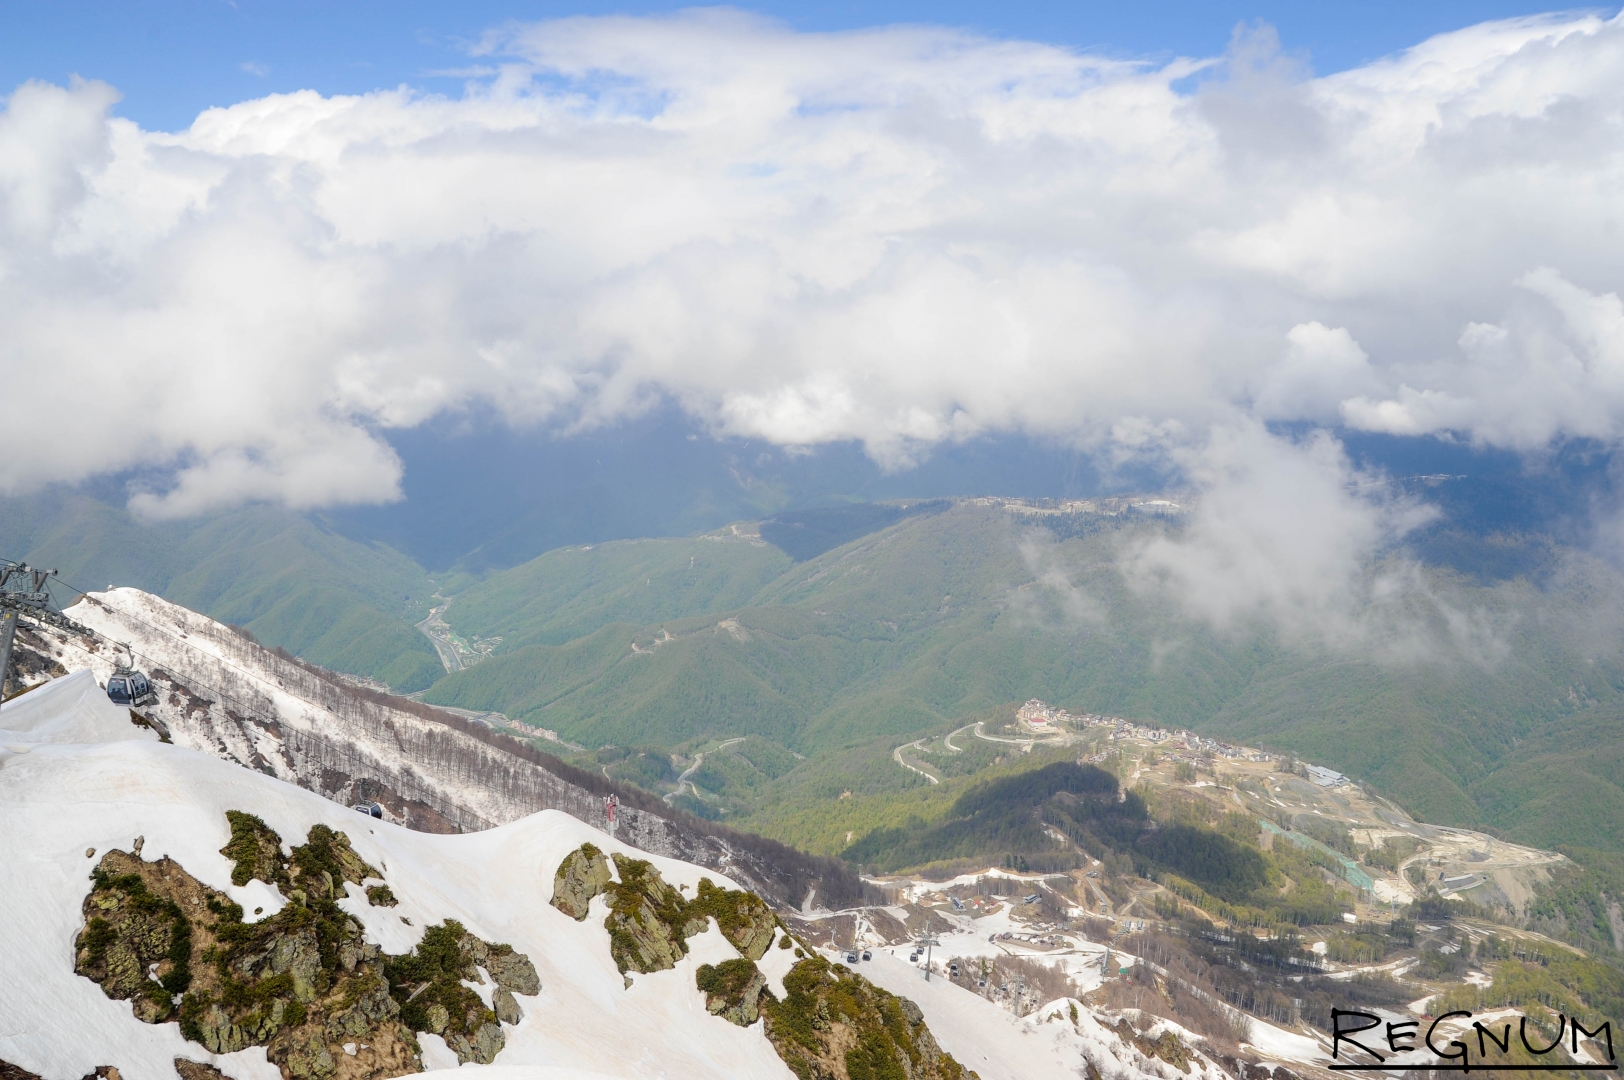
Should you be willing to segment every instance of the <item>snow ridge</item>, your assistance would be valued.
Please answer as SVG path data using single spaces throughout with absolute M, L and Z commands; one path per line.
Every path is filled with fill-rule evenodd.
M 158 701 L 143 712 L 161 722 L 176 743 L 293 783 L 346 805 L 376 800 L 390 820 L 427 832 L 463 832 L 487 829 L 547 809 L 559 810 L 593 826 L 607 825 L 601 793 L 587 790 L 530 761 L 452 726 L 397 707 L 330 674 L 264 647 L 222 623 L 138 589 L 120 588 L 86 595 L 65 613 L 102 637 L 100 641 L 46 627 L 34 634 L 50 651 L 43 661 L 90 672 L 102 683 L 129 654 L 111 643 L 126 643 L 153 682 Z M 806 891 L 806 870 L 737 846 L 714 834 L 684 828 L 669 818 L 622 803 L 616 814 L 616 834 L 638 848 L 695 862 L 741 878 L 753 890 L 782 903 Z

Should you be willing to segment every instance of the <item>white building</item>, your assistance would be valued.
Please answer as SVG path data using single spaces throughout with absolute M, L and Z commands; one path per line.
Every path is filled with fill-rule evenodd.
M 1339 772 L 1315 765 L 1307 765 L 1306 770 L 1310 779 L 1315 783 L 1324 787 L 1337 787 L 1348 783 L 1348 778 Z

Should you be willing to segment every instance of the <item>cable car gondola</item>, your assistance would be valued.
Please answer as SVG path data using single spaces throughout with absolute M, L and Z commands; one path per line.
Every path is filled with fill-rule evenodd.
M 145 674 L 133 667 L 133 652 L 126 643 L 124 648 L 131 658 L 131 665 L 118 663 L 106 686 L 106 690 L 110 700 L 116 705 L 131 707 L 146 705 L 152 702 L 154 698 L 150 683 Z

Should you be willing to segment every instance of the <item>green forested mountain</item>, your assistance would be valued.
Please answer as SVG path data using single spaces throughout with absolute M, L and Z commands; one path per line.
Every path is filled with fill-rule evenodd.
M 324 666 L 375 677 L 443 704 L 500 710 L 588 747 L 622 747 L 600 767 L 626 771 L 751 735 L 752 743 L 708 754 L 682 797 L 698 809 L 831 849 L 876 810 L 831 801 L 844 791 L 934 808 L 924 780 L 891 760 L 897 743 L 954 727 L 1035 695 L 1072 709 L 1154 720 L 1299 754 L 1362 778 L 1427 820 L 1501 829 L 1524 842 L 1624 850 L 1624 580 L 1607 564 L 1540 536 L 1429 534 L 1421 550 L 1433 562 L 1376 611 L 1353 645 L 1287 639 L 1267 622 L 1220 631 L 1188 617 L 1168 597 L 1134 591 L 1118 569 L 1121 549 L 1178 524 L 1130 517 L 1035 518 L 971 500 L 908 515 L 826 510 L 769 531 L 803 555 L 867 521 L 882 528 L 799 562 L 747 524 L 688 539 L 627 540 L 555 550 L 458 591 L 445 616 L 462 636 L 503 639 L 493 659 L 448 676 L 413 623 L 425 616 L 434 585 L 419 565 L 384 545 L 347 539 L 316 517 L 258 507 L 185 522 L 140 522 L 112 502 L 81 493 L 50 493 L 0 503 L 0 554 L 56 567 L 78 588 L 134 585 L 233 623 Z
M 0 500 L 0 555 L 58 569 L 63 579 L 75 587 L 92 591 L 112 585 L 139 587 L 221 620 L 244 626 L 266 643 L 280 646 L 330 668 L 378 678 L 407 693 L 426 687 L 443 672 L 432 647 L 411 623 L 424 617 L 433 587 L 424 571 L 409 559 L 383 545 L 358 543 L 323 527 L 319 519 L 263 506 L 180 522 L 142 522 L 122 507 L 82 493 L 48 492 L 37 497 Z
M 589 635 L 612 622 L 638 625 L 733 610 L 749 603 L 756 593 L 790 569 L 791 561 L 781 550 L 727 530 L 724 534 L 695 538 L 620 541 L 555 550 L 460 592 L 446 617 L 457 631 L 482 637 L 502 636 L 508 653 L 532 644 L 561 645 Z
M 965 502 L 943 513 L 913 516 L 798 565 L 742 529 L 685 541 L 626 541 L 558 551 L 488 579 L 453 602 L 446 616 L 459 633 L 506 639 L 496 658 L 435 683 L 429 700 L 475 708 L 495 708 L 586 745 L 694 746 L 731 736 L 758 735 L 808 758 L 762 790 L 786 794 L 831 756 L 858 752 L 879 762 L 896 742 L 1035 695 L 1070 708 L 1159 721 L 1302 754 L 1364 779 L 1430 821 L 1497 827 L 1524 841 L 1618 847 L 1624 831 L 1622 637 L 1611 621 L 1624 593 L 1618 573 L 1597 559 L 1552 548 L 1511 577 L 1432 567 L 1377 612 L 1356 645 L 1286 640 L 1266 623 L 1221 632 L 1184 616 L 1171 600 L 1131 590 L 1116 566 L 1119 546 L 1176 524 L 1118 519 L 1049 529 L 997 506 Z

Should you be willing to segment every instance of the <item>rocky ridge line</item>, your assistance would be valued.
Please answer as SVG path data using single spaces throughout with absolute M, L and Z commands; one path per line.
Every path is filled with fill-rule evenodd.
M 916 1004 L 882 989 L 842 966 L 806 952 L 783 928 L 764 901 L 751 893 L 720 888 L 704 877 L 691 900 L 669 885 L 650 862 L 613 855 L 615 881 L 608 858 L 592 844 L 585 844 L 562 860 L 555 874 L 552 905 L 579 922 L 588 918 L 592 898 L 602 894 L 610 906 L 605 921 L 612 953 L 622 973 L 671 969 L 688 951 L 686 938 L 707 929 L 711 918 L 741 956 L 696 970 L 696 987 L 705 994 L 709 1013 L 745 1028 L 765 1018 L 764 1032 L 784 1063 L 803 1080 L 866 1080 L 877 1076 L 909 1080 L 972 1080 L 976 1077 L 937 1044 Z M 799 960 L 784 979 L 786 998 L 780 1002 L 755 963 L 777 939 L 780 948 L 794 948 Z

